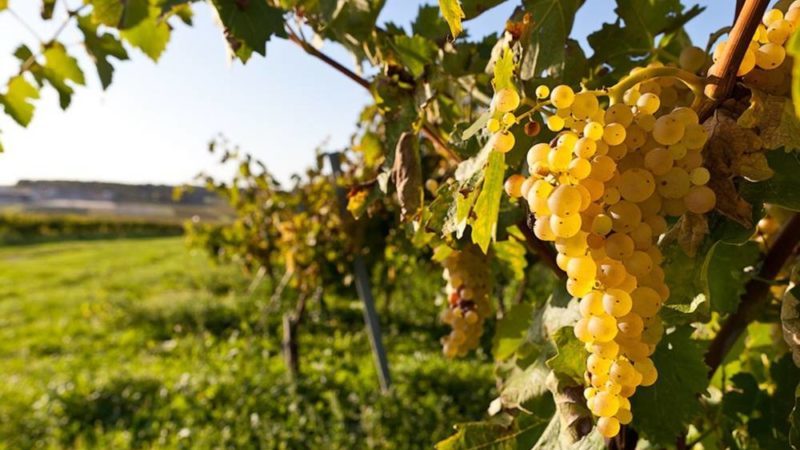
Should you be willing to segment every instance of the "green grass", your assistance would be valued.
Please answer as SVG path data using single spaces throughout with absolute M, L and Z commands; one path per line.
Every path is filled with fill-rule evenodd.
M 280 316 L 265 314 L 270 288 L 265 285 L 248 294 L 249 281 L 235 266 L 214 266 L 205 255 L 187 250 L 180 238 L 153 239 L 68 242 L 0 248 L 0 448 L 415 448 L 428 447 L 451 432 L 452 423 L 480 418 L 492 395 L 491 366 L 480 357 L 452 363 L 441 360 L 438 337 L 446 331 L 436 324 L 435 283 L 419 282 L 416 293 L 393 301 L 391 317 L 383 328 L 395 384 L 389 395 L 379 394 L 357 299 L 326 296 L 327 314 L 313 304 L 301 333 L 301 378 L 293 384 L 285 372 L 280 349 Z

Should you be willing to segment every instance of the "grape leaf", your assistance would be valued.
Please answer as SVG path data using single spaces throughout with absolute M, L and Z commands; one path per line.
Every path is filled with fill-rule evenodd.
M 547 366 L 551 368 L 557 375 L 567 377 L 576 383 L 583 384 L 583 374 L 585 371 L 585 364 L 586 352 L 584 344 L 575 337 L 572 326 L 566 326 L 558 329 L 552 337 L 556 348 L 557 354 L 546 361 Z
M 514 89 L 513 79 L 515 66 L 513 59 L 513 52 L 507 47 L 503 48 L 501 56 L 496 60 L 493 69 L 493 83 L 495 91 L 499 91 L 503 89 Z
M 798 297 L 800 294 L 800 289 L 793 284 L 784 294 L 781 307 L 781 321 L 784 340 L 791 350 L 795 364 L 800 365 L 800 300 Z
M 251 50 L 264 56 L 266 52 L 266 43 L 274 35 L 285 37 L 283 17 L 284 11 L 269 5 L 266 1 L 248 0 L 211 0 L 218 13 L 221 21 L 227 32 L 237 39 L 241 41 Z M 240 49 L 231 47 L 235 52 Z
M 792 73 L 791 90 L 795 114 L 800 118 L 800 33 L 793 33 L 786 45 L 787 53 L 794 57 L 794 60 L 792 68 Z
M 662 249 L 664 257 L 663 267 L 665 274 L 665 281 L 670 288 L 670 295 L 661 314 L 665 324 L 681 324 L 694 321 L 707 319 L 710 312 L 709 306 L 700 281 L 701 264 L 702 260 L 688 256 L 678 245 L 665 245 Z
M 600 450 L 606 448 L 603 438 L 594 430 L 577 442 L 568 442 L 562 439 L 562 429 L 563 425 L 559 416 L 555 414 L 540 438 L 532 448 L 532 450 Z
M 490 242 L 495 239 L 501 198 L 503 191 L 503 179 L 505 171 L 505 154 L 493 150 L 488 159 L 482 188 L 475 205 L 474 211 L 477 217 L 472 224 L 472 241 L 478 245 L 485 254 L 488 250 Z
M 108 33 L 98 34 L 97 26 L 92 21 L 90 16 L 80 16 L 77 21 L 78 26 L 82 33 L 84 38 L 84 45 L 87 51 L 92 58 L 96 66 L 101 83 L 103 89 L 107 89 L 112 81 L 114 68 L 108 60 L 109 57 L 113 57 L 119 60 L 128 60 L 127 52 L 120 41 L 114 36 Z
M 746 128 L 756 128 L 765 148 L 770 150 L 782 147 L 788 150 L 795 150 L 800 149 L 800 120 L 795 114 L 790 100 L 781 96 L 769 95 L 756 89 L 751 89 L 750 107 L 742 113 L 738 120 L 739 125 Z
M 542 396 L 548 392 L 546 385 L 546 380 L 550 370 L 546 367 L 545 360 L 547 359 L 545 355 L 538 355 L 536 359 L 526 367 L 522 369 L 514 365 L 511 373 L 506 376 L 500 389 L 500 398 L 504 407 L 511 408 L 516 408 L 527 402 Z
M 532 318 L 533 310 L 532 306 L 528 304 L 523 303 L 515 305 L 509 309 L 502 319 L 498 321 L 493 340 L 492 353 L 496 361 L 501 361 L 507 359 L 513 355 L 526 338 L 529 325 Z
M 496 242 L 493 248 L 496 257 L 501 264 L 503 268 L 510 272 L 512 280 L 522 280 L 524 277 L 524 272 L 527 265 L 527 261 L 525 257 L 527 253 L 526 247 L 516 238 L 509 237 L 508 239 L 502 241 Z
M 704 9 L 696 6 L 684 12 L 679 0 L 644 1 L 632 0 L 617 0 L 616 12 L 619 18 L 614 24 L 603 24 L 600 30 L 589 35 L 587 39 L 594 52 L 590 60 L 593 66 L 607 65 L 611 67 L 611 74 L 616 77 L 622 76 L 635 66 L 640 64 L 642 58 L 648 57 L 656 45 L 655 39 L 658 35 L 679 32 L 684 23 L 701 13 Z
M 500 420 L 493 420 L 482 422 L 461 423 L 456 425 L 456 434 L 436 444 L 435 449 L 440 450 L 475 450 L 479 449 L 492 450 L 514 450 L 529 447 L 526 443 L 531 442 L 539 436 L 547 425 L 548 421 L 536 415 L 523 414 L 506 423 Z
M 793 152 L 787 152 L 779 149 L 770 151 L 766 153 L 769 166 L 774 171 L 774 175 L 767 180 L 753 183 L 743 183 L 739 191 L 743 197 L 753 204 L 764 203 L 771 203 L 795 211 L 800 211 L 800 179 L 797 175 L 800 171 L 800 154 Z
M 171 31 L 169 25 L 160 16 L 160 10 L 155 7 L 150 8 L 150 15 L 134 27 L 121 31 L 120 36 L 132 45 L 138 48 L 152 60 L 157 62 L 169 42 Z
M 463 30 L 461 21 L 465 16 L 464 12 L 461 7 L 459 0 L 439 0 L 439 7 L 443 17 L 449 26 L 452 36 L 457 37 Z
M 420 5 L 416 19 L 412 24 L 412 30 L 413 34 L 421 36 L 436 41 L 446 36 L 449 28 L 448 24 L 443 20 L 439 14 L 439 8 L 433 5 Z
M 425 67 L 433 62 L 437 49 L 433 42 L 421 36 L 414 36 L 398 35 L 394 37 L 394 47 L 397 52 L 400 62 L 407 68 L 414 78 L 417 78 L 423 74 Z
M 794 401 L 795 403 L 789 418 L 790 423 L 789 438 L 792 449 L 796 450 L 800 449 L 800 384 L 797 385 L 794 396 Z
M 543 71 L 553 66 L 563 66 L 565 58 L 565 50 L 577 11 L 583 5 L 583 0 L 523 0 L 524 9 L 531 14 L 532 24 L 524 34 L 521 39 L 523 51 L 520 67 L 520 76 L 524 81 L 540 76 Z
M 94 23 L 117 28 L 121 30 L 133 27 L 148 17 L 149 11 L 149 4 L 148 0 L 129 0 L 125 1 L 115 0 L 92 0 L 92 16 Z
M 760 250 L 755 242 L 750 241 L 742 245 L 736 245 L 718 242 L 711 246 L 702 265 L 700 277 L 705 289 L 712 310 L 722 313 L 731 313 L 735 311 L 738 305 L 740 296 L 744 291 L 744 286 L 751 277 L 753 272 L 744 272 L 745 268 L 753 266 L 758 262 L 760 255 Z
M 43 20 L 48 20 L 52 19 L 53 14 L 56 2 L 56 0 L 42 0 L 42 3 L 40 15 Z
M 45 63 L 42 68 L 42 76 L 59 92 L 60 106 L 65 110 L 69 105 L 71 101 L 71 97 L 74 91 L 66 82 L 70 81 L 80 85 L 85 85 L 85 80 L 84 75 L 78 64 L 76 59 L 67 54 L 65 47 L 60 43 L 56 42 L 49 45 L 44 52 Z
M 659 344 L 652 358 L 658 370 L 659 378 L 653 386 L 640 388 L 632 398 L 632 410 L 636 411 L 633 421 L 634 428 L 656 445 L 670 445 L 692 419 L 701 412 L 699 395 L 704 392 L 708 384 L 707 373 L 708 369 L 703 360 L 707 343 L 691 339 L 692 326 L 684 325 L 667 334 Z
M 34 106 L 29 100 L 39 99 L 39 90 L 33 85 L 28 82 L 22 75 L 18 75 L 9 80 L 5 94 L 0 95 L 0 104 L 2 104 L 7 114 L 19 124 L 25 127 L 29 124 L 32 118 L 34 110 Z

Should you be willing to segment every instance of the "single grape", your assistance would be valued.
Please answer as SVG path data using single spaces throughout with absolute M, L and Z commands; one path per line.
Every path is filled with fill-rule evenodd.
M 641 317 L 638 314 L 631 313 L 619 318 L 617 321 L 620 335 L 631 338 L 635 338 L 641 336 L 644 327 L 644 323 Z
M 507 131 L 500 131 L 502 132 L 495 133 L 492 138 L 492 145 L 495 150 L 502 153 L 506 153 L 513 148 L 515 143 L 515 139 L 513 134 Z
M 618 123 L 609 123 L 604 129 L 603 139 L 606 144 L 611 145 L 618 145 L 625 141 L 626 135 L 626 129 L 622 124 Z
M 656 142 L 662 145 L 668 146 L 680 142 L 684 135 L 686 127 L 682 122 L 671 115 L 666 115 L 658 118 L 655 123 L 652 131 L 652 135 Z
M 520 105 L 520 98 L 518 93 L 513 89 L 503 89 L 495 93 L 493 100 L 494 105 L 497 111 L 504 112 L 509 112 L 514 110 Z
M 619 189 L 620 193 L 625 200 L 636 202 L 642 202 L 651 196 L 655 191 L 655 180 L 652 174 L 648 171 L 644 169 L 635 168 L 627 170 L 621 174 Z
M 594 140 L 584 137 L 577 140 L 573 148 L 573 151 L 576 156 L 587 159 L 591 157 L 596 153 L 597 148 L 597 144 Z
M 581 202 L 580 194 L 576 187 L 567 185 L 560 185 L 553 191 L 548 200 L 548 205 L 551 211 L 555 214 L 564 216 L 573 215 L 578 212 Z
M 632 308 L 632 300 L 630 295 L 622 289 L 616 288 L 609 288 L 603 296 L 603 305 L 605 312 L 614 317 L 621 317 L 628 314 Z
M 575 95 L 571 108 L 572 116 L 579 120 L 584 120 L 589 118 L 599 107 L 599 103 L 597 98 L 594 94 L 587 92 L 582 92 Z
M 653 114 L 659 109 L 660 105 L 660 100 L 658 96 L 651 93 L 648 93 L 641 95 L 637 102 L 637 108 L 641 114 Z
M 786 57 L 786 52 L 783 46 L 773 43 L 768 43 L 761 46 L 757 51 L 755 55 L 757 65 L 761 68 L 767 70 L 776 68 L 782 64 Z
M 707 168 L 701 167 L 697 167 L 690 172 L 690 181 L 695 185 L 705 185 L 710 179 L 710 173 Z
M 606 254 L 610 257 L 621 261 L 633 254 L 635 247 L 633 240 L 627 234 L 621 233 L 613 233 L 606 238 L 605 246 Z
M 550 151 L 550 146 L 545 143 L 539 143 L 531 147 L 528 152 L 526 157 L 529 168 L 535 165 L 534 164 L 541 162 L 546 162 L 548 155 Z
M 569 163 L 568 168 L 568 174 L 578 180 L 582 180 L 588 177 L 590 173 L 592 168 L 591 164 L 588 160 L 581 158 L 575 158 Z
M 784 18 L 782 11 L 777 9 L 771 9 L 764 13 L 762 20 L 763 24 L 768 27 L 774 23 Z
M 692 212 L 698 214 L 703 214 L 712 210 L 716 203 L 716 196 L 713 190 L 708 187 L 703 185 L 704 186 L 693 186 L 689 191 L 684 200 L 687 209 Z
M 559 216 L 555 214 L 550 216 L 550 226 L 556 237 L 568 238 L 573 236 L 579 232 L 581 227 L 581 219 L 579 215 L 575 214 L 568 216 Z
M 513 125 L 516 121 L 516 117 L 513 113 L 509 112 L 508 112 L 504 114 L 503 115 L 501 119 L 503 125 L 508 126 Z
M 657 178 L 657 190 L 660 195 L 667 199 L 678 199 L 684 197 L 688 192 L 691 184 L 688 173 L 683 169 L 678 167 L 674 167 L 665 174 Z
M 658 176 L 663 175 L 673 167 L 674 161 L 672 154 L 668 149 L 659 147 L 651 150 L 644 155 L 644 166 L 654 175 Z
M 600 434 L 605 438 L 612 438 L 618 435 L 620 431 L 620 422 L 617 418 L 613 417 L 600 417 L 597 422 L 597 429 Z
M 547 98 L 550 94 L 550 89 L 545 85 L 539 85 L 535 90 L 535 94 L 538 99 L 543 99 Z
M 679 56 L 679 66 L 683 69 L 695 73 L 699 71 L 705 64 L 706 58 L 706 53 L 701 49 L 690 45 L 682 50 Z
M 557 238 L 550 227 L 550 216 L 543 216 L 537 218 L 534 223 L 534 228 L 533 230 L 536 237 L 543 241 L 553 241 Z
M 494 133 L 500 130 L 501 126 L 500 121 L 494 118 L 490 118 L 492 119 L 489 119 L 486 126 L 488 131 L 491 133 Z
M 595 415 L 606 418 L 613 416 L 619 408 L 619 401 L 616 395 L 615 395 L 600 391 L 594 398 L 594 408 L 592 411 Z M 600 425 L 598 422 L 598 428 Z
M 514 174 L 505 181 L 504 186 L 505 191 L 510 197 L 515 198 L 519 198 L 521 195 L 521 184 L 525 181 L 525 177 L 518 174 Z
M 565 123 L 564 119 L 556 115 L 552 115 L 546 118 L 546 124 L 548 129 L 554 132 L 558 132 L 564 128 Z
M 623 103 L 618 103 L 611 106 L 606 110 L 604 118 L 606 124 L 616 123 L 626 127 L 632 123 L 634 116 L 631 108 Z
M 569 86 L 563 85 L 559 85 L 554 88 L 550 94 L 550 99 L 553 105 L 557 108 L 562 109 L 569 108 L 572 104 L 575 98 L 574 92 Z

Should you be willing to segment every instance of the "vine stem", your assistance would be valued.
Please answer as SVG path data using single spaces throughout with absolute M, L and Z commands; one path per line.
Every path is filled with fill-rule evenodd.
M 791 256 L 796 253 L 800 239 L 800 215 L 794 214 L 782 228 L 766 255 L 757 276 L 751 279 L 745 286 L 745 290 L 737 309 L 722 325 L 719 331 L 713 339 L 705 356 L 705 362 L 709 369 L 709 377 L 713 376 L 727 354 L 751 322 L 755 320 L 770 300 L 769 291 L 771 283 L 764 280 L 773 280 Z
M 712 99 L 724 99 L 730 94 L 735 84 L 738 69 L 769 2 L 768 0 L 746 0 L 737 4 L 737 17 L 729 34 L 729 38 L 718 61 L 709 69 L 706 80 L 705 94 Z
M 622 79 L 615 85 L 608 89 L 608 96 L 612 104 L 621 102 L 626 91 L 639 83 L 653 78 L 664 77 L 673 77 L 678 79 L 688 86 L 695 96 L 695 100 L 703 97 L 703 79 L 696 75 L 685 70 L 675 67 L 649 67 L 640 70 Z
M 548 266 L 551 270 L 558 278 L 565 279 L 566 275 L 564 271 L 559 268 L 556 259 L 556 254 L 553 248 L 546 243 L 542 241 L 533 233 L 532 228 L 533 215 L 529 212 L 525 201 L 520 200 L 520 206 L 525 210 L 525 217 L 517 223 L 517 227 L 522 233 L 530 250 L 537 254 L 543 263 Z
M 292 28 L 287 27 L 288 39 L 297 45 L 308 54 L 320 60 L 359 85 L 365 89 L 371 92 L 371 83 L 343 65 L 320 51 L 304 39 L 299 36 Z M 448 146 L 441 134 L 441 132 L 429 123 L 424 123 L 419 131 L 431 141 L 432 141 L 437 152 L 446 159 L 452 162 L 460 162 L 461 158 Z

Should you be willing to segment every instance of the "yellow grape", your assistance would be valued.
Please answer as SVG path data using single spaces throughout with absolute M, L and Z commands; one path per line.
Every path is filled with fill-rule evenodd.
M 657 179 L 657 190 L 660 195 L 667 199 L 678 199 L 684 197 L 688 192 L 691 184 L 688 173 L 683 169 L 678 167 L 674 167 Z
M 613 205 L 609 206 L 608 211 L 609 215 L 612 219 L 612 230 L 619 232 L 629 232 L 636 228 L 641 222 L 641 211 L 636 204 L 626 200 L 622 200 Z
M 705 51 L 697 47 L 689 46 L 682 50 L 679 56 L 679 66 L 685 70 L 695 73 L 699 71 L 705 64 L 706 60 L 706 56 Z
M 545 85 L 539 85 L 535 90 L 535 94 L 538 99 L 543 99 L 547 98 L 550 94 L 550 88 Z
M 634 116 L 631 108 L 623 103 L 618 103 L 609 107 L 605 113 L 604 119 L 607 124 L 616 123 L 626 127 L 632 123 Z
M 631 106 L 635 106 L 636 103 L 641 94 L 637 89 L 633 88 L 627 90 L 623 95 L 623 101 L 625 105 Z
M 520 105 L 520 98 L 518 93 L 513 89 L 502 89 L 496 93 L 493 99 L 493 102 L 496 109 L 501 112 L 509 112 L 514 110 Z
M 554 132 L 557 132 L 563 129 L 565 125 L 565 120 L 557 115 L 552 115 L 546 118 L 546 124 L 548 129 Z
M 593 140 L 587 137 L 584 137 L 577 140 L 573 148 L 573 151 L 575 155 L 581 158 L 590 158 L 596 153 L 597 149 L 597 143 Z
M 550 94 L 550 99 L 553 105 L 557 108 L 562 109 L 569 108 L 572 104 L 575 98 L 574 92 L 569 86 L 563 85 L 559 85 L 554 88 Z
M 630 295 L 622 289 L 614 288 L 609 288 L 603 296 L 603 306 L 605 311 L 610 315 L 616 317 L 621 317 L 629 313 L 632 307 L 632 300 Z
M 626 129 L 622 124 L 618 123 L 609 123 L 604 129 L 603 140 L 609 145 L 618 145 L 625 141 L 626 135 Z
M 607 359 L 595 354 L 590 354 L 587 359 L 586 366 L 589 372 L 593 374 L 599 374 L 608 373 L 612 363 L 612 359 Z
M 607 342 L 613 340 L 617 333 L 616 320 L 611 316 L 607 314 L 601 315 L 593 315 L 588 318 L 587 327 L 588 332 L 592 337 L 592 341 L 601 342 Z
M 658 96 L 654 94 L 650 93 L 645 94 L 641 95 L 636 104 L 638 109 L 641 114 L 653 114 L 659 109 L 660 105 L 660 100 Z
M 643 276 L 649 273 L 653 267 L 653 263 L 648 254 L 642 251 L 634 251 L 632 255 L 624 261 L 625 269 L 631 274 L 637 277 Z
M 617 166 L 613 159 L 605 155 L 600 155 L 592 158 L 592 169 L 590 174 L 590 178 L 603 182 L 609 181 L 613 176 Z
M 685 126 L 682 122 L 671 115 L 666 115 L 658 118 L 655 123 L 652 131 L 652 135 L 656 142 L 662 145 L 668 146 L 680 142 L 684 135 L 685 131 Z
M 687 209 L 692 212 L 698 214 L 703 214 L 712 210 L 716 203 L 716 196 L 713 190 L 706 186 L 694 186 L 690 188 L 688 193 L 684 199 L 684 203 Z
M 569 277 L 572 278 L 587 280 L 594 280 L 597 266 L 593 259 L 588 256 L 583 256 L 579 257 L 573 257 L 569 262 L 567 266 L 566 272 Z
M 594 343 L 587 345 L 587 350 L 591 353 L 607 359 L 612 359 L 616 358 L 619 353 L 620 347 L 614 340 L 606 342 L 600 343 Z
M 612 224 L 612 219 L 608 215 L 604 214 L 600 214 L 595 217 L 592 223 L 592 232 L 600 235 L 604 235 L 608 234 L 611 230 Z
M 575 214 L 568 216 L 559 216 L 554 214 L 550 216 L 550 226 L 555 236 L 558 237 L 565 238 L 572 237 L 580 231 L 581 223 L 581 219 L 579 215 Z
M 566 289 L 569 294 L 574 297 L 580 297 L 590 292 L 593 287 L 593 280 L 583 279 L 569 278 L 566 283 Z
M 603 437 L 608 438 L 612 438 L 618 435 L 620 430 L 620 423 L 618 419 L 614 417 L 600 417 L 597 422 L 597 430 Z
M 575 94 L 571 108 L 572 115 L 577 119 L 582 120 L 589 118 L 599 107 L 599 103 L 597 98 L 594 94 L 587 92 L 580 92 L 582 93 Z
M 543 241 L 554 241 L 556 238 L 556 236 L 550 227 L 550 216 L 543 216 L 536 219 L 534 223 L 534 228 L 533 230 L 536 237 Z
M 509 112 L 506 113 L 502 115 L 501 121 L 504 125 L 509 126 L 515 123 L 516 121 L 516 117 L 513 113 Z
M 617 232 L 612 234 L 606 238 L 605 247 L 606 254 L 610 257 L 621 261 L 633 254 L 635 245 L 632 239 L 626 234 Z
M 767 70 L 776 68 L 782 64 L 786 57 L 786 52 L 783 46 L 773 43 L 767 43 L 760 47 L 755 54 L 756 65 L 761 68 Z
M 488 120 L 487 125 L 487 129 L 490 133 L 494 133 L 500 130 L 501 126 L 500 121 L 494 118 L 492 118 Z
M 625 280 L 627 273 L 623 264 L 618 261 L 608 258 L 600 262 L 597 279 L 605 288 L 612 288 L 617 287 Z
M 582 297 L 579 303 L 579 309 L 583 317 L 587 317 L 591 315 L 599 315 L 604 314 L 604 311 L 602 301 L 602 292 L 595 290 L 588 293 Z
M 653 385 L 656 381 L 658 377 L 658 373 L 656 368 L 652 361 L 648 358 L 645 358 L 634 362 L 634 369 L 640 373 L 642 377 L 641 386 L 649 386 Z
M 620 408 L 615 416 L 619 423 L 619 424 L 626 425 L 631 423 L 633 417 L 631 411 L 627 409 Z
M 651 150 L 644 155 L 644 165 L 652 174 L 657 176 L 662 175 L 669 171 L 673 167 L 674 161 L 672 154 L 668 149 L 659 147 Z
M 504 186 L 505 191 L 511 198 L 519 198 L 521 195 L 521 186 L 525 179 L 522 175 L 516 174 L 511 176 L 505 181 Z
M 569 163 L 568 168 L 568 174 L 578 180 L 582 180 L 588 177 L 590 173 L 592 168 L 591 164 L 588 160 L 581 158 L 575 158 Z
M 586 138 L 596 141 L 602 139 L 604 129 L 602 124 L 596 121 L 592 121 L 587 123 L 583 130 L 583 133 Z
M 572 157 L 571 151 L 567 150 L 562 147 L 551 148 L 548 154 L 547 164 L 550 169 L 554 171 L 559 172 L 566 170 Z
M 595 408 L 591 411 L 596 415 L 602 417 L 610 417 L 614 415 L 619 408 L 619 400 L 616 395 L 611 394 L 604 392 L 599 392 L 594 398 L 593 407 Z
M 691 171 L 690 176 L 690 180 L 693 184 L 698 186 L 707 184 L 710 179 L 710 173 L 707 168 L 701 167 L 697 167 Z
M 774 23 L 784 18 L 782 11 L 777 9 L 771 9 L 766 11 L 762 19 L 762 23 L 768 27 Z
M 495 150 L 502 153 L 506 153 L 512 149 L 515 143 L 515 139 L 513 134 L 508 131 L 500 131 L 502 132 L 495 133 L 492 138 L 492 145 Z
M 634 202 L 642 202 L 651 196 L 655 191 L 655 180 L 652 174 L 648 170 L 637 168 L 626 170 L 621 175 L 619 189 L 621 196 L 626 200 Z
M 528 152 L 526 157 L 527 161 L 529 167 L 533 167 L 537 163 L 546 162 L 550 150 L 550 146 L 545 143 L 540 143 L 531 147 Z
M 634 338 L 641 336 L 644 326 L 642 318 L 638 314 L 630 313 L 620 318 L 617 321 L 620 334 L 625 337 Z
M 588 329 L 589 318 L 580 318 L 573 328 L 574 333 L 576 338 L 582 342 L 587 343 L 587 344 L 593 342 L 594 339 Z

